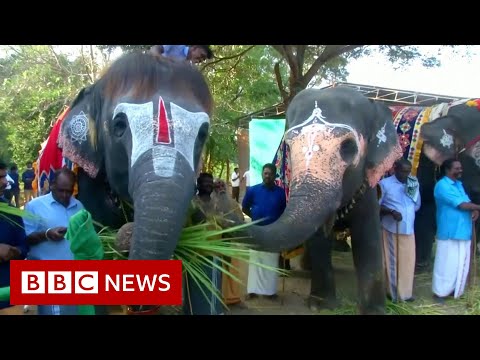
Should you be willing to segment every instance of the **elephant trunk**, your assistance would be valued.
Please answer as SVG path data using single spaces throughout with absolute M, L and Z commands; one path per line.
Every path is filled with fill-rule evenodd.
M 254 225 L 247 230 L 251 239 L 246 241 L 253 243 L 255 250 L 273 252 L 279 252 L 293 248 L 303 243 L 318 230 L 318 228 L 324 224 L 334 216 L 335 212 L 340 205 L 342 193 L 340 185 L 336 186 L 326 183 L 311 183 L 308 187 L 308 194 L 292 188 L 292 192 L 287 206 L 281 217 L 274 223 L 264 226 Z
M 165 165 L 168 161 L 173 164 L 169 170 L 169 176 L 159 176 L 159 172 L 155 165 L 158 161 L 152 161 L 152 157 L 148 156 L 133 167 L 130 177 L 130 192 L 134 202 L 134 224 L 129 259 L 134 260 L 164 260 L 171 259 L 184 226 L 189 204 L 194 194 L 194 172 L 181 154 L 177 153 L 174 159 L 163 159 Z

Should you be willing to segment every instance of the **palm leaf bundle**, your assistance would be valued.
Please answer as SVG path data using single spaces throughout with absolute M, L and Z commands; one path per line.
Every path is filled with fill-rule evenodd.
M 4 219 L 18 226 L 23 227 L 23 226 L 15 221 L 11 216 L 15 216 L 23 218 L 29 218 L 31 219 L 36 217 L 32 214 L 22 209 L 11 206 L 6 203 L 2 202 L 0 202 L 0 218 Z
M 228 222 L 225 218 L 211 217 L 205 223 L 184 227 L 172 259 L 182 261 L 184 272 L 198 285 L 206 299 L 210 304 L 210 298 L 207 294 L 213 293 L 218 300 L 226 307 L 220 292 L 206 273 L 204 268 L 215 268 L 238 283 L 243 283 L 233 272 L 238 271 L 226 258 L 235 259 L 245 263 L 252 264 L 277 272 L 282 275 L 287 275 L 288 271 L 251 261 L 249 257 L 251 246 L 238 241 L 242 239 L 234 234 L 258 222 L 247 223 L 223 229 L 217 224 L 221 221 Z M 128 260 L 128 251 L 120 251 L 115 246 L 117 231 L 93 221 L 100 228 L 98 235 L 102 243 L 106 260 Z M 24 210 L 12 207 L 4 203 L 0 203 L 0 215 L 11 221 L 13 221 L 8 215 L 15 215 L 21 217 L 35 217 Z M 214 255 L 219 260 L 220 265 L 211 260 Z
M 184 274 L 188 274 L 198 286 L 209 303 L 211 303 L 209 294 L 213 293 L 218 300 L 226 307 L 220 292 L 206 273 L 205 269 L 215 268 L 238 283 L 243 283 L 234 273 L 238 271 L 226 258 L 235 259 L 248 264 L 253 264 L 286 276 L 288 271 L 258 263 L 250 260 L 250 249 L 253 247 L 240 242 L 241 238 L 234 235 L 257 222 L 243 224 L 224 229 L 220 228 L 213 217 L 206 222 L 196 225 L 187 225 L 183 229 L 172 259 L 181 260 L 183 265 Z M 119 251 L 115 245 L 117 231 L 104 227 L 98 233 L 104 247 L 105 259 L 128 259 L 127 251 Z M 211 257 L 216 257 L 217 263 L 213 261 Z

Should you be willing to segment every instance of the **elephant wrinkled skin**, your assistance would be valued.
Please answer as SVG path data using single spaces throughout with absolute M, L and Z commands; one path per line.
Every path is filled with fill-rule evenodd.
M 331 260 L 332 241 L 330 236 L 337 212 L 343 208 L 343 222 L 350 227 L 354 262 L 357 274 L 361 313 L 370 314 L 384 313 L 385 301 L 379 210 L 376 188 L 378 181 L 402 154 L 389 109 L 385 106 L 371 101 L 353 89 L 338 87 L 327 89 L 307 89 L 299 93 L 290 104 L 287 113 L 288 128 L 285 134 L 286 143 L 290 148 L 291 171 L 290 196 L 286 210 L 275 223 L 265 226 L 255 226 L 250 230 L 251 240 L 260 250 L 276 252 L 289 249 L 306 242 L 312 268 L 312 280 L 310 300 L 310 306 L 335 306 L 336 301 L 335 286 Z
M 212 97 L 205 79 L 195 67 L 185 62 L 149 54 L 131 53 L 117 59 L 95 83 L 78 94 L 62 124 L 59 140 L 64 155 L 80 167 L 78 182 L 79 189 L 78 198 L 92 214 L 93 218 L 104 225 L 118 228 L 131 219 L 126 219 L 119 206 L 119 201 L 133 202 L 134 212 L 133 236 L 129 255 L 129 259 L 167 259 L 171 258 L 184 223 L 190 201 L 194 194 L 196 174 L 202 150 L 208 135 L 209 119 L 212 109 Z

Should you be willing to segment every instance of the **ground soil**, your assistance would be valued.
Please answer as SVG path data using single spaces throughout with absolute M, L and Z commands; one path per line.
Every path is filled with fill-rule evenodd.
M 306 306 L 305 301 L 310 291 L 310 272 L 300 270 L 300 257 L 293 259 L 291 263 L 293 269 L 289 277 L 279 278 L 278 287 L 279 300 L 274 301 L 262 298 L 243 302 L 240 306 L 232 306 L 225 315 L 325 315 L 340 314 L 345 315 L 356 314 L 356 281 L 351 252 L 334 252 L 333 260 L 338 297 L 342 306 L 333 311 L 325 310 L 318 312 L 313 312 Z M 414 294 L 417 299 L 412 303 L 408 303 L 407 310 L 402 310 L 405 314 L 420 315 L 436 315 L 447 314 L 451 315 L 476 314 L 478 310 L 472 309 L 468 304 L 479 303 L 478 295 L 480 291 L 477 291 L 479 285 L 472 285 L 464 297 L 458 300 L 450 299 L 442 306 L 435 303 L 432 298 L 431 287 L 431 270 L 415 276 Z M 22 307 L 16 307 L 11 313 L 21 315 L 34 315 L 36 311 L 35 307 L 31 306 L 28 312 L 24 313 Z M 120 307 L 111 307 L 109 312 L 113 315 L 122 315 L 125 311 Z M 245 263 L 241 269 L 241 278 L 246 282 L 248 271 Z M 178 309 L 173 308 L 164 312 L 171 315 L 180 315 Z M 480 274 L 479 261 L 477 261 L 477 274 Z M 244 296 L 247 288 L 242 287 Z M 472 300 L 472 296 L 477 297 Z M 479 284 L 480 280 L 475 282 Z

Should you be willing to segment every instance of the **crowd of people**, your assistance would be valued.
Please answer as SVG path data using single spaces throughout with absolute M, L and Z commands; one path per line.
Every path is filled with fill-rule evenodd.
M 65 236 L 70 218 L 84 208 L 81 202 L 73 196 L 76 179 L 76 174 L 66 167 L 56 171 L 48 193 L 37 197 L 34 165 L 30 161 L 20 177 L 17 166 L 0 163 L 0 201 L 18 208 L 22 206 L 36 217 L 26 218 L 5 214 L 0 218 L 0 287 L 10 286 L 10 261 L 18 259 L 51 260 L 72 260 L 73 256 L 68 241 Z M 458 299 L 464 292 L 470 263 L 473 222 L 479 217 L 480 205 L 472 203 L 461 183 L 462 168 L 461 163 L 453 158 L 444 162 L 441 169 L 443 176 L 436 184 L 434 191 L 437 219 L 436 249 L 432 282 L 432 294 L 439 303 L 443 303 L 448 295 Z M 387 296 L 396 301 L 414 301 L 415 249 L 415 236 L 414 229 L 415 213 L 422 207 L 418 180 L 411 175 L 412 165 L 404 157 L 395 163 L 393 174 L 380 180 L 380 212 Z M 230 177 L 231 196 L 224 181 L 217 179 L 210 173 L 201 173 L 196 182 L 197 191 L 192 203 L 192 209 L 188 221 L 192 224 L 199 224 L 214 216 L 229 220 L 219 223 L 224 228 L 243 223 L 247 217 L 263 226 L 275 222 L 284 212 L 287 202 L 285 191 L 275 183 L 277 168 L 269 162 L 263 166 L 261 174 L 262 182 L 252 186 L 250 169 L 242 173 L 237 166 Z M 277 300 L 278 272 L 267 270 L 265 266 L 278 267 L 280 254 L 250 250 L 246 300 L 263 297 L 273 301 Z M 206 299 L 198 284 L 186 275 L 184 314 L 216 315 L 225 313 L 224 307 L 212 293 L 211 299 Z M 208 45 L 155 45 L 149 51 L 153 54 L 175 58 L 197 64 L 213 58 L 213 53 Z M 214 268 L 203 269 L 222 295 L 224 302 L 230 306 L 243 306 L 240 285 Z M 76 306 L 42 305 L 37 307 L 39 315 L 60 315 L 77 314 Z M 211 260 L 218 265 L 228 267 L 233 273 L 238 266 L 234 259 L 222 259 L 212 255 Z M 5 314 L 12 307 L 9 302 L 0 302 L 0 314 Z M 246 192 L 240 202 L 240 184 L 245 181 Z M 21 182 L 23 186 L 23 202 L 21 194 Z

